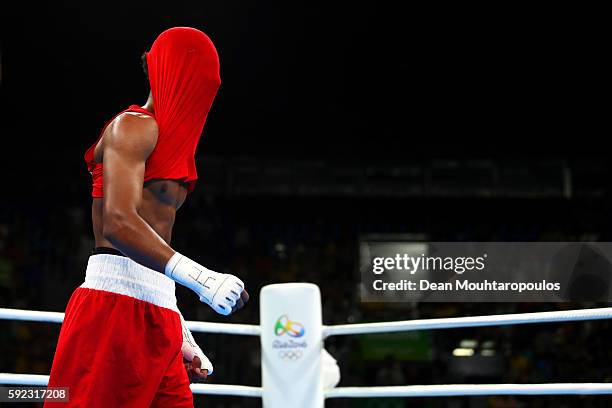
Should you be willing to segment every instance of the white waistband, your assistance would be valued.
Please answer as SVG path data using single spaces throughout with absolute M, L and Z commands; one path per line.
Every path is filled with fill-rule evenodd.
M 111 292 L 128 296 L 178 312 L 175 293 L 175 282 L 163 274 L 143 266 L 126 257 L 107 254 L 90 255 L 87 268 L 85 281 L 80 287 Z

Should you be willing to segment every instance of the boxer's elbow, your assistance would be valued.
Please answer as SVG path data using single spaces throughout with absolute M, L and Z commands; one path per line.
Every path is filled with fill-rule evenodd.
M 135 215 L 124 211 L 112 210 L 110 211 L 105 211 L 103 219 L 103 226 L 102 231 L 105 239 L 114 244 L 118 244 L 124 242 L 131 234 L 134 229 Z

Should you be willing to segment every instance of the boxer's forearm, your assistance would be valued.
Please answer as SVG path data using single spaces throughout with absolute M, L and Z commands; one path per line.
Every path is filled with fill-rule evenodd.
M 169 259 L 174 255 L 175 251 L 136 213 L 131 214 L 117 213 L 112 214 L 106 213 L 104 216 L 103 235 L 111 244 L 125 255 L 142 265 L 159 272 L 164 273 L 164 269 Z
M 248 295 L 244 290 L 244 283 L 235 276 L 212 271 L 173 250 L 136 212 L 107 209 L 104 214 L 103 234 L 105 239 L 125 255 L 142 265 L 162 273 L 179 283 L 193 290 L 199 297 L 201 301 L 209 305 L 219 314 L 228 315 L 235 309 L 241 308 L 248 299 Z

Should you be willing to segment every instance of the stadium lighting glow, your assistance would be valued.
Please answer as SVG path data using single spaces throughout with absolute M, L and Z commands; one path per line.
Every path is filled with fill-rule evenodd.
M 457 348 L 453 350 L 453 356 L 458 357 L 469 357 L 474 355 L 474 349 L 470 348 Z

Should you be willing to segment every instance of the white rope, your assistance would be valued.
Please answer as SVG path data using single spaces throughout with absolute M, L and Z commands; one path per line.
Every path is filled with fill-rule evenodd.
M 27 310 L 13 309 L 0 308 L 0 319 L 7 320 L 34 321 L 40 322 L 57 323 L 63 323 L 64 313 Z
M 220 333 L 238 335 L 242 335 L 259 336 L 261 332 L 260 326 L 256 325 L 217 323 L 213 323 L 194 321 L 187 321 L 188 326 L 192 332 L 216 333 Z M 0 320 L 9 320 L 30 321 L 54 323 L 62 323 L 65 313 L 14 309 L 0 308 Z
M 323 337 L 339 335 L 395 332 L 434 329 L 506 325 L 535 323 L 558 322 L 604 319 L 612 319 L 612 308 L 599 308 L 597 309 L 590 309 L 544 312 L 497 315 L 466 317 L 409 320 L 405 321 L 325 326 L 323 330 Z
M 262 388 L 249 386 L 235 385 L 207 384 L 191 384 L 191 389 L 194 394 L 221 395 L 252 397 L 261 398 L 262 394 Z
M 326 326 L 323 329 L 323 337 L 338 335 L 380 333 L 435 329 L 519 324 L 606 319 L 612 318 L 612 308 L 590 309 L 498 315 L 450 318 L 422 319 L 404 321 Z M 256 325 L 216 323 L 193 321 L 188 321 L 188 326 L 193 332 L 216 333 L 257 336 L 261 334 L 260 326 Z M 0 308 L 0 319 L 59 323 L 63 321 L 64 313 Z
M 325 393 L 325 398 L 356 398 L 379 397 L 428 397 L 502 395 L 565 395 L 576 394 L 580 395 L 603 394 L 612 394 L 612 383 L 553 383 L 551 384 L 497 384 L 425 385 L 403 386 L 371 387 L 342 387 L 329 390 Z
M 49 376 L 45 375 L 23 374 L 4 373 L 0 373 L 0 384 L 23 385 L 42 386 L 46 386 L 48 383 Z
M 260 336 L 261 332 L 260 325 L 233 324 L 223 323 L 212 323 L 196 321 L 187 321 L 187 325 L 192 332 L 217 333 L 240 335 Z
M 262 391 L 261 387 L 255 387 L 236 385 L 214 384 L 191 384 L 191 389 L 194 394 L 220 395 L 253 397 L 261 397 Z M 5 373 L 0 373 L 0 384 L 39 386 L 47 386 L 49 378 L 49 376 L 45 375 L 19 374 Z
M 381 387 L 343 387 L 326 390 L 325 398 L 355 398 L 378 397 L 432 397 L 455 396 L 501 395 L 563 395 L 578 394 L 583 395 L 612 394 L 612 383 L 554 383 L 548 384 L 467 384 L 397 386 Z M 217 384 L 191 384 L 193 394 L 221 395 L 251 397 L 262 397 L 262 388 L 248 386 Z M 0 384 L 40 386 L 47 386 L 49 376 L 40 375 L 0 373 Z

